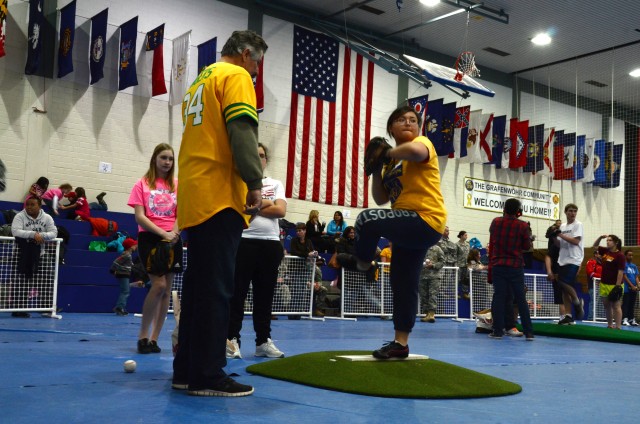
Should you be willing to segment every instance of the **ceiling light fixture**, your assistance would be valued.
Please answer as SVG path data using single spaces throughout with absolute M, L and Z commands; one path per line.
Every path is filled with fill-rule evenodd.
M 551 43 L 551 38 L 548 34 L 544 33 L 540 33 L 533 38 L 532 37 L 531 42 L 537 45 L 547 45 Z
M 629 75 L 633 77 L 640 77 L 640 68 L 637 68 L 630 72 Z
M 420 0 L 420 3 L 425 5 L 429 7 L 433 7 L 440 3 L 440 0 Z

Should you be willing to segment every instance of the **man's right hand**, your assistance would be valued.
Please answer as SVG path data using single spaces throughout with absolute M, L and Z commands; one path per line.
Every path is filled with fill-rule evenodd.
M 256 189 L 247 191 L 244 213 L 250 215 L 256 215 L 259 211 L 262 205 L 262 198 L 261 189 Z

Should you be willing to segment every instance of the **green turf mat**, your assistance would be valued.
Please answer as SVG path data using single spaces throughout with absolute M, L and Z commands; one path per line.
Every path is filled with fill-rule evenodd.
M 522 391 L 522 387 L 514 383 L 454 365 L 432 359 L 404 361 L 385 361 L 363 362 L 334 359 L 340 355 L 370 355 L 370 351 L 328 351 L 302 354 L 286 358 L 268 361 L 252 365 L 247 368 L 248 372 L 263 376 L 326 389 L 373 396 L 401 398 L 467 398 L 490 397 L 516 394 Z
M 555 337 L 579 339 L 617 343 L 636 344 L 640 344 L 640 332 L 636 331 L 611 329 L 603 327 L 588 325 L 563 325 L 544 323 L 534 323 L 533 326 L 535 335 Z

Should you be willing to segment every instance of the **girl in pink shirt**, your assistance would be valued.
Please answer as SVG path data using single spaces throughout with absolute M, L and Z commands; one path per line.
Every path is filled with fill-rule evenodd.
M 161 331 L 168 311 L 172 284 L 176 270 L 181 272 L 182 245 L 177 224 L 177 181 L 174 177 L 174 151 L 170 145 L 163 143 L 155 147 L 151 160 L 149 168 L 145 175 L 135 183 L 129 198 L 128 205 L 134 208 L 136 221 L 139 227 L 138 242 L 138 251 L 142 263 L 146 265 L 153 248 L 164 241 L 171 243 L 174 253 L 174 262 L 169 272 L 154 272 L 148 269 L 152 285 L 145 299 L 142 318 L 137 347 L 139 353 L 159 353 L 161 350 L 157 343 Z

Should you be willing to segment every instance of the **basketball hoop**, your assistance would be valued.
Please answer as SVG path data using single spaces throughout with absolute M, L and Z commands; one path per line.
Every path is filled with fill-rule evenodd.
M 469 29 L 470 15 L 470 8 L 467 8 L 467 15 L 465 33 L 461 49 L 462 53 L 459 54 L 455 63 L 456 74 L 454 78 L 456 81 L 461 82 L 464 75 L 472 77 L 479 77 L 480 73 L 475 64 L 475 57 L 473 53 L 467 49 L 467 45 Z
M 455 65 L 456 70 L 456 74 L 454 78 L 457 81 L 462 81 L 463 76 L 466 75 L 473 77 L 480 77 L 480 72 L 475 65 L 475 57 L 473 53 L 469 51 L 465 51 L 460 54 L 457 59 Z

